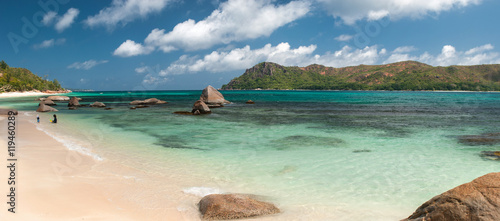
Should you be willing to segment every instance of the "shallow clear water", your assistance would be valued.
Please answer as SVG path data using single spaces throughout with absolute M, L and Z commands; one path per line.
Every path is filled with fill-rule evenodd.
M 479 153 L 484 150 L 500 150 L 499 144 L 470 146 L 458 142 L 458 136 L 494 132 L 500 132 L 500 93 L 448 92 L 362 92 L 340 91 L 222 91 L 226 99 L 234 103 L 212 110 L 212 115 L 196 116 L 174 115 L 173 111 L 190 111 L 192 105 L 199 97 L 201 91 L 156 91 L 152 92 L 88 92 L 70 94 L 85 99 L 79 103 L 103 102 L 114 109 L 108 110 L 84 107 L 72 112 L 63 104 L 56 106 L 59 122 L 57 126 L 46 124 L 41 129 L 60 137 L 79 136 L 70 145 L 89 149 L 103 159 L 116 155 L 147 155 L 147 162 L 124 162 L 159 174 L 168 173 L 165 162 L 171 162 L 188 177 L 197 177 L 179 188 L 208 187 L 223 192 L 242 192 L 266 196 L 284 210 L 284 217 L 307 220 L 307 216 L 328 220 L 397 220 L 408 216 L 420 205 L 433 196 L 484 174 L 500 170 L 500 162 L 481 159 Z M 21 110 L 34 111 L 37 103 L 32 98 L 0 99 L 0 106 L 12 106 Z M 128 102 L 151 97 L 166 100 L 168 104 L 130 111 Z M 43 120 L 48 120 L 52 114 L 40 114 Z M 254 100 L 256 104 L 244 104 L 249 99 Z M 30 118 L 37 114 L 29 113 Z

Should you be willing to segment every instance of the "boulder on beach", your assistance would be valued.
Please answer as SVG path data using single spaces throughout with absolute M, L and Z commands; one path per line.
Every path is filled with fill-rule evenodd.
M 58 110 L 54 108 L 44 104 L 42 100 L 39 104 L 39 106 L 37 110 L 35 111 L 38 112 L 47 112 L 58 111 Z
M 9 115 L 9 111 L 10 113 L 11 111 L 15 114 L 13 115 L 18 115 L 18 111 L 14 109 L 4 109 L 0 108 L 0 115 Z
M 80 105 L 77 97 L 73 97 L 69 100 L 68 107 L 79 107 Z
M 410 216 L 402 221 L 421 221 L 423 220 L 436 221 L 495 221 L 500 220 L 500 173 L 489 173 L 470 182 L 459 186 L 439 195 L 434 197 L 422 205 Z
M 213 87 L 209 85 L 204 89 L 203 89 L 200 99 L 202 101 L 210 107 L 221 107 L 225 104 L 231 103 L 229 101 L 225 100 L 223 96 L 218 90 Z
M 69 101 L 70 99 L 69 97 L 65 96 L 50 96 L 45 99 L 49 99 L 53 101 Z
M 201 100 L 199 100 L 195 102 L 192 108 L 192 111 L 190 111 L 194 114 L 192 115 L 208 114 L 212 113 L 211 112 L 210 108 Z
M 94 101 L 94 103 L 89 106 L 91 107 L 98 107 L 99 108 L 106 107 L 106 105 L 104 103 L 96 101 L 95 103 Z
M 257 200 L 248 195 L 242 194 L 211 194 L 203 197 L 199 203 L 199 210 L 203 216 L 203 219 L 216 220 L 238 219 L 272 214 L 280 213 L 280 210 L 274 205 L 270 203 Z
M 160 104 L 164 104 L 168 103 L 168 102 L 160 100 L 156 98 L 148 98 L 150 99 L 140 100 L 135 100 L 129 103 L 131 105 L 151 105 Z

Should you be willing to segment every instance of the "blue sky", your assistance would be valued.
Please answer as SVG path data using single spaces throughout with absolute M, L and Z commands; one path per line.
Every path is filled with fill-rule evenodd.
M 299 0 L 292 1 L 278 0 L 195 0 L 191 1 L 181 0 L 20 0 L 16 1 L 3 1 L 0 10 L 0 59 L 6 61 L 11 67 L 26 67 L 38 75 L 59 80 L 64 87 L 80 89 L 109 90 L 166 90 L 201 89 L 208 85 L 219 87 L 259 62 L 268 61 L 290 66 L 305 66 L 316 63 L 328 66 L 341 67 L 363 64 L 382 64 L 408 60 L 414 60 L 437 66 L 485 64 L 500 63 L 499 1 L 491 0 Z

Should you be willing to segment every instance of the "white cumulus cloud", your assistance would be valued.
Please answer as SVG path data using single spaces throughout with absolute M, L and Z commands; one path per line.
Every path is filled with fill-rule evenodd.
M 492 50 L 494 49 L 493 45 L 489 44 L 485 44 L 485 45 L 473 48 L 465 52 L 466 55 L 468 55 L 480 53 L 486 51 Z
M 150 46 L 146 47 L 142 45 L 131 40 L 127 40 L 119 46 L 114 52 L 113 54 L 117 56 L 125 57 L 129 57 L 134 56 L 147 54 L 151 53 L 154 49 L 154 48 Z
M 435 55 L 425 52 L 419 55 L 410 54 L 411 51 L 406 50 L 400 50 L 396 49 L 383 63 L 391 63 L 401 61 L 410 60 L 414 60 L 418 61 L 435 66 L 463 65 L 493 64 L 500 63 L 500 54 L 497 52 L 491 51 L 495 48 L 490 44 L 486 44 L 481 46 L 475 47 L 466 51 L 458 51 L 454 46 L 450 45 L 446 45 L 442 47 L 440 54 Z
M 146 72 L 149 68 L 148 66 L 143 66 L 141 67 L 135 68 L 135 72 L 137 73 L 141 73 L 141 74 Z
M 66 41 L 66 39 L 64 38 L 61 38 L 57 39 L 52 39 L 46 40 L 38 44 L 33 45 L 34 48 L 37 49 L 41 49 L 48 48 L 52 47 L 56 45 L 61 45 L 65 43 Z
M 274 5 L 272 0 L 231 0 L 222 3 L 218 9 L 213 11 L 209 17 L 197 22 L 191 19 L 178 24 L 172 30 L 168 32 L 164 29 L 156 29 L 152 30 L 145 40 L 144 45 L 140 44 L 143 48 L 153 48 L 161 50 L 166 53 L 175 50 L 183 49 L 189 51 L 204 49 L 220 44 L 227 44 L 231 42 L 257 38 L 270 35 L 277 29 L 306 15 L 310 10 L 310 3 L 307 1 L 294 1 L 281 5 Z M 130 53 L 122 55 L 134 56 L 148 53 Z
M 76 18 L 79 14 L 80 12 L 79 10 L 74 8 L 70 8 L 64 15 L 60 16 L 58 16 L 56 12 L 52 11 L 50 11 L 43 16 L 42 23 L 46 26 L 50 26 L 55 23 L 54 28 L 60 33 L 71 26 L 74 22 Z
M 355 36 L 351 35 L 348 35 L 344 34 L 342 35 L 341 35 L 335 38 L 335 40 L 340 41 L 349 41 Z
M 482 0 L 379 0 L 375 1 L 371 0 L 352 0 L 348 1 L 342 0 L 316 0 L 320 5 L 323 8 L 334 17 L 342 19 L 346 24 L 351 25 L 355 23 L 356 21 L 365 19 L 370 20 L 378 20 L 387 16 L 388 16 L 392 19 L 399 19 L 404 17 L 419 18 L 428 15 L 433 15 L 438 14 L 443 11 L 447 11 L 452 9 L 457 8 L 480 4 Z
M 101 26 L 105 26 L 110 30 L 114 28 L 117 24 L 125 25 L 130 22 L 138 18 L 144 18 L 153 13 L 158 13 L 166 7 L 168 3 L 172 2 L 172 0 L 113 0 L 110 6 L 100 10 L 98 14 L 89 17 L 83 22 L 90 27 Z
M 42 23 L 47 26 L 53 23 L 53 22 L 56 18 L 57 17 L 57 13 L 53 11 L 49 11 L 47 14 L 45 14 L 42 20 Z
M 184 55 L 174 62 L 167 68 L 161 71 L 160 75 L 165 76 L 199 72 L 203 71 L 210 72 L 221 72 L 247 69 L 260 62 L 266 61 L 288 66 L 306 66 L 314 63 L 337 67 L 362 64 L 374 64 L 382 51 L 378 51 L 376 46 L 368 47 L 361 49 L 353 49 L 347 46 L 338 51 L 321 55 L 313 54 L 317 47 L 316 45 L 302 46 L 292 49 L 288 43 L 281 43 L 276 46 L 268 44 L 261 48 L 253 50 L 248 46 L 241 48 L 237 48 L 230 51 L 222 52 L 215 51 L 201 58 Z
M 60 18 L 59 19 L 55 25 L 55 29 L 59 32 L 61 32 L 68 28 L 73 24 L 75 19 L 78 15 L 79 14 L 79 10 L 74 8 L 71 8 Z
M 248 45 L 241 48 L 230 49 L 226 51 L 214 51 L 202 57 L 183 55 L 176 61 L 172 63 L 165 69 L 159 71 L 159 76 L 179 75 L 181 74 L 203 72 L 210 72 L 214 73 L 231 71 L 244 70 L 253 66 L 258 63 L 263 61 L 272 62 L 287 66 L 306 66 L 312 64 L 319 64 L 332 67 L 339 67 L 354 66 L 362 64 L 369 65 L 392 63 L 401 61 L 414 60 L 436 66 L 488 64 L 500 63 L 500 54 L 492 51 L 494 49 L 492 45 L 488 44 L 473 48 L 466 51 L 457 51 L 455 47 L 450 45 L 446 45 L 441 49 L 441 53 L 434 55 L 427 52 L 420 54 L 414 54 L 418 50 L 413 46 L 401 46 L 390 52 L 384 48 L 380 49 L 375 45 L 359 49 L 346 46 L 336 51 L 319 54 L 314 53 L 317 47 L 316 45 L 300 46 L 297 48 L 293 48 L 287 43 L 281 43 L 275 46 L 267 43 L 263 48 L 252 49 Z
M 91 59 L 93 60 L 90 60 L 82 62 L 75 62 L 67 67 L 69 69 L 79 69 L 88 70 L 96 66 L 97 65 L 101 64 L 108 63 L 108 60 L 102 60 L 98 61 Z
M 396 48 L 393 52 L 393 53 L 398 54 L 402 53 L 406 53 L 410 52 L 415 51 L 418 49 L 413 46 L 403 46 Z

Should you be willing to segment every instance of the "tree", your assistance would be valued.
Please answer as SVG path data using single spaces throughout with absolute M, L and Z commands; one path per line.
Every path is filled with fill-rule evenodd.
M 0 63 L 0 68 L 3 69 L 7 69 L 9 67 L 3 59 Z

